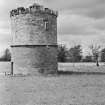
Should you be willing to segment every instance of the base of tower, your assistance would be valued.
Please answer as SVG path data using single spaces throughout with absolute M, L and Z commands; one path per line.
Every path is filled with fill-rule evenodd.
M 32 68 L 27 66 L 23 67 L 17 66 L 19 65 L 14 64 L 13 67 L 13 74 L 11 75 L 47 75 L 51 74 L 52 75 L 57 74 L 58 69 L 57 71 L 58 66 L 57 68 L 58 65 L 55 66 L 57 67 L 52 67 L 50 66 L 52 65 L 47 65 L 51 67 L 51 68 L 45 67 L 39 67 L 41 68 L 36 67 Z
M 57 46 L 48 46 L 50 47 L 46 46 L 18 46 L 16 47 L 12 47 L 12 59 L 13 65 L 12 69 L 13 75 L 39 75 L 46 74 L 44 75 L 49 74 L 56 74 L 58 69 L 57 58 Z

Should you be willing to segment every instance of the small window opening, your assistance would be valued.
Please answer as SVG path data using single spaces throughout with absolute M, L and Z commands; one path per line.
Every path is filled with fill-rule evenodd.
M 48 30 L 49 29 L 49 25 L 48 21 L 45 21 L 45 29 Z
M 44 19 L 44 26 L 46 31 L 49 30 L 49 24 L 48 19 Z

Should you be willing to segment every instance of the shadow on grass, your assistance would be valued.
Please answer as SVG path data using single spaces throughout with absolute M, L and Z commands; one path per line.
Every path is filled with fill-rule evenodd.
M 101 72 L 82 72 L 70 71 L 58 71 L 57 74 L 60 75 L 105 75 L 105 73 Z

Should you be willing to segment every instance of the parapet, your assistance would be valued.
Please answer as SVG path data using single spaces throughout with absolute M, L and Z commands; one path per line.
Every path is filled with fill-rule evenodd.
M 29 6 L 29 8 L 20 7 L 11 11 L 10 12 L 10 17 L 22 14 L 32 13 L 36 13 L 36 12 L 49 14 L 54 15 L 57 17 L 58 16 L 58 12 L 56 11 L 54 11 L 48 8 L 44 8 L 43 6 L 36 3 L 35 3 L 31 6 Z

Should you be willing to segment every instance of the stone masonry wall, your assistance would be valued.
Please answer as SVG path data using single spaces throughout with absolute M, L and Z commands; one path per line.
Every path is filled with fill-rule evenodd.
M 24 47 L 13 47 L 12 50 L 12 61 L 14 61 L 14 74 L 21 74 L 28 75 L 26 74 L 36 75 L 40 73 L 56 73 L 57 71 L 57 55 L 56 57 L 57 53 L 57 46 L 53 46 L 48 48 L 49 47 L 43 46 L 30 46 L 26 47 L 22 46 Z
M 23 74 L 28 75 L 26 74 L 31 74 L 35 75 L 41 73 L 56 73 L 57 71 L 58 66 L 57 61 L 57 12 L 54 12 L 54 11 L 47 8 L 43 8 L 43 7 L 37 4 L 35 4 L 26 9 L 22 7 L 21 7 L 10 12 L 11 22 L 11 26 L 13 39 L 11 47 L 12 51 L 13 72 L 15 74 Z
M 56 17 L 48 14 L 42 14 L 38 13 L 36 14 L 25 14 L 14 17 L 11 18 L 12 22 L 12 27 L 13 43 L 11 44 L 16 45 L 22 45 L 26 44 L 31 45 L 47 45 L 45 44 L 52 45 L 56 45 L 57 43 L 57 22 Z M 44 19 L 47 19 L 48 21 L 48 28 L 49 28 L 46 32 Z

